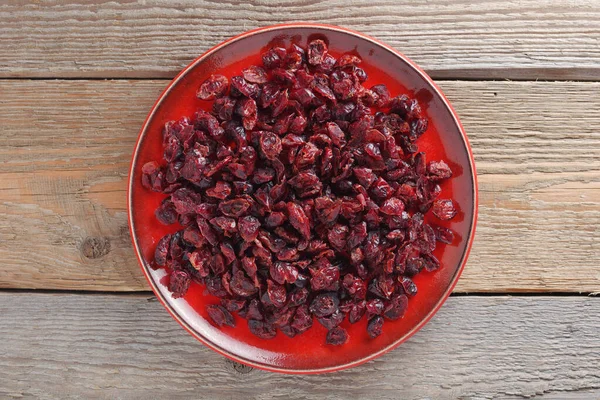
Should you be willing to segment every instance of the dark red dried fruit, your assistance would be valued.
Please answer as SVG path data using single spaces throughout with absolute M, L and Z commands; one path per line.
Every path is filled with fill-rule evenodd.
M 207 306 L 208 315 L 216 326 L 233 325 L 233 311 L 248 320 L 250 331 L 262 338 L 274 338 L 278 329 L 291 338 L 311 328 L 314 317 L 329 330 L 326 341 L 335 346 L 347 342 L 347 333 L 339 326 L 346 316 L 354 324 L 367 315 L 369 336 L 380 336 L 384 319 L 401 319 L 406 311 L 409 298 L 417 295 L 417 287 L 410 278 L 423 270 L 434 271 L 441 265 L 433 253 L 439 243 L 452 243 L 454 234 L 448 228 L 428 225 L 430 211 L 442 220 L 454 218 L 458 210 L 450 199 L 440 199 L 442 181 L 451 178 L 452 171 L 444 160 L 426 162 L 425 153 L 419 151 L 417 139 L 429 129 L 427 115 L 416 100 L 402 94 L 392 98 L 386 85 L 367 86 L 367 75 L 357 54 L 331 55 L 324 40 L 315 39 L 304 48 L 294 43 L 288 50 L 276 46 L 262 54 L 263 66 L 245 66 L 240 76 L 226 77 L 215 74 L 201 84 L 196 96 L 213 103 L 196 111 L 192 117 L 166 122 L 163 132 L 163 164 L 152 160 L 142 167 L 141 179 L 143 188 L 168 195 L 156 210 L 156 219 L 164 224 L 182 224 L 180 231 L 158 240 L 153 266 L 168 269 L 169 287 L 174 297 L 184 296 L 192 280 L 206 286 L 206 292 L 221 299 L 220 305 Z
M 381 335 L 384 322 L 384 319 L 380 316 L 374 316 L 374 317 L 370 319 L 367 325 L 367 331 L 369 336 L 373 339 Z
M 260 137 L 260 148 L 261 152 L 267 159 L 272 160 L 278 157 L 282 150 L 282 145 L 281 140 L 278 136 L 271 132 L 266 131 L 262 131 L 257 133 Z
M 263 68 L 253 65 L 246 68 L 241 72 L 245 80 L 249 82 L 254 83 L 260 84 L 268 82 L 268 77 L 266 72 Z
M 235 322 L 233 317 L 229 311 L 224 307 L 220 305 L 208 305 L 206 308 L 210 318 L 217 326 L 221 327 L 225 325 L 232 327 L 235 327 Z
M 380 315 L 384 312 L 385 306 L 382 300 L 380 299 L 375 298 L 368 301 L 367 300 L 366 306 L 366 310 L 369 315 Z
M 308 63 L 311 65 L 319 65 L 323 62 L 325 55 L 327 51 L 327 46 L 323 40 L 312 40 L 308 45 L 307 56 L 308 54 Z
M 304 305 L 297 308 L 291 324 L 291 327 L 295 329 L 299 333 L 303 332 L 309 329 L 313 324 L 313 319 L 309 311 L 308 307 Z
M 317 295 L 311 303 L 309 309 L 315 316 L 320 317 L 324 317 L 332 315 L 336 311 L 338 310 L 339 303 L 339 299 L 336 293 L 330 292 L 322 293 Z
M 196 94 L 199 99 L 206 100 L 212 100 L 218 97 L 224 96 L 228 89 L 229 84 L 229 80 L 225 76 L 221 75 L 211 75 L 208 79 L 204 81 L 198 90 Z
M 231 277 L 230 287 L 232 292 L 236 295 L 242 297 L 249 297 L 257 292 L 258 290 L 250 279 L 246 277 L 243 271 L 239 270 Z
M 442 220 L 448 220 L 453 218 L 457 214 L 457 210 L 456 210 L 453 202 L 449 199 L 439 199 L 441 200 L 436 200 L 433 204 L 432 210 L 435 215 Z
M 386 305 L 383 316 L 391 320 L 395 320 L 399 319 L 403 317 L 407 309 L 408 303 L 408 297 L 402 294 L 392 297 L 391 301 Z
M 326 338 L 326 343 L 332 345 L 336 345 L 336 346 L 345 344 L 347 342 L 348 338 L 348 334 L 346 330 L 342 328 L 338 327 L 335 327 L 328 332 Z
M 258 337 L 262 339 L 273 339 L 276 335 L 276 329 L 271 325 L 263 321 L 248 319 L 248 326 L 251 333 Z
M 238 230 L 240 235 L 243 240 L 247 242 L 251 242 L 255 240 L 258 236 L 258 230 L 260 227 L 260 221 L 256 217 L 250 216 L 246 216 L 239 219 L 238 222 Z
M 298 272 L 296 268 L 292 264 L 285 262 L 276 262 L 271 265 L 270 270 L 270 275 L 273 280 L 278 283 L 282 285 L 286 282 L 293 283 L 297 280 L 298 276 Z
M 257 98 L 260 92 L 260 87 L 256 84 L 250 83 L 241 76 L 235 76 L 231 78 L 231 96 L 237 97 L 244 96 L 250 98 Z
M 287 299 L 287 295 L 285 287 L 269 280 L 268 282 L 267 292 L 269 299 L 273 305 L 277 308 L 281 308 L 285 303 Z
M 327 329 L 329 330 L 333 329 L 339 325 L 344 320 L 345 314 L 343 313 L 338 309 L 332 314 L 330 316 L 318 318 L 318 322 L 322 325 Z
M 188 291 L 191 280 L 191 278 L 188 272 L 181 270 L 175 270 L 170 274 L 169 281 L 169 291 L 171 291 L 174 298 L 179 298 L 184 296 Z
M 328 265 L 321 268 L 313 272 L 310 282 L 312 290 L 323 290 L 331 287 L 335 283 L 339 281 L 340 277 L 340 272 L 337 267 L 332 265 Z
M 397 216 L 401 215 L 405 208 L 404 202 L 397 198 L 392 197 L 384 202 L 380 209 L 382 213 L 393 216 Z
M 163 224 L 167 225 L 175 223 L 177 220 L 178 214 L 176 209 L 172 201 L 167 197 L 156 210 L 155 213 L 156 218 Z
M 250 207 L 250 203 L 244 199 L 239 198 L 231 200 L 225 201 L 220 203 L 218 207 L 219 211 L 224 215 L 232 217 L 238 217 L 243 215 Z
M 434 226 L 435 236 L 436 234 L 436 239 L 441 242 L 446 244 L 450 244 L 452 243 L 454 239 L 454 235 L 453 231 L 447 228 L 438 226 Z
M 289 202 L 287 205 L 288 217 L 290 224 L 306 239 L 310 239 L 310 223 L 303 209 L 297 204 L 293 202 Z

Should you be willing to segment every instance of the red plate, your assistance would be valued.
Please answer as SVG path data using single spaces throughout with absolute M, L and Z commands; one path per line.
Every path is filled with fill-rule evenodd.
M 142 128 L 134 151 L 129 179 L 128 204 L 130 228 L 134 246 L 143 271 L 156 295 L 175 319 L 195 337 L 210 348 L 236 361 L 266 370 L 289 373 L 323 373 L 356 366 L 383 354 L 408 339 L 432 317 L 452 291 L 464 267 L 474 235 L 477 210 L 477 187 L 474 161 L 466 136 L 456 114 L 441 91 L 421 69 L 394 49 L 363 34 L 334 26 L 299 23 L 257 29 L 237 36 L 213 48 L 195 60 L 178 75 L 165 90 L 150 112 Z M 414 278 L 419 292 L 410 302 L 405 318 L 395 321 L 386 321 L 382 335 L 373 340 L 366 333 L 366 318 L 351 326 L 347 320 L 341 325 L 349 331 L 349 343 L 339 347 L 325 345 L 326 329 L 317 323 L 308 331 L 291 339 L 280 333 L 273 340 L 261 340 L 250 333 L 244 320 L 238 317 L 236 328 L 216 328 L 207 321 L 205 305 L 218 302 L 217 298 L 204 294 L 204 287 L 194 283 L 184 298 L 174 300 L 163 283 L 166 272 L 162 269 L 154 270 L 149 267 L 158 240 L 167 233 L 176 231 L 178 227 L 166 227 L 155 220 L 154 211 L 165 196 L 144 189 L 141 185 L 141 168 L 147 161 L 162 160 L 162 130 L 165 122 L 192 115 L 198 108 L 207 107 L 208 102 L 199 101 L 195 95 L 198 86 L 213 73 L 220 73 L 230 77 L 239 73 L 247 64 L 260 64 L 260 53 L 274 45 L 288 46 L 291 40 L 305 46 L 307 39 L 326 38 L 335 56 L 349 51 L 363 58 L 362 66 L 370 77 L 364 86 L 385 83 L 392 94 L 407 93 L 417 98 L 429 118 L 429 130 L 418 142 L 420 150 L 426 151 L 428 160 L 445 159 L 454 171 L 453 177 L 442 184 L 442 198 L 453 198 L 460 211 L 454 219 L 439 224 L 450 228 L 457 234 L 452 245 L 439 245 L 434 254 L 441 260 L 442 267 L 434 273 L 423 272 Z

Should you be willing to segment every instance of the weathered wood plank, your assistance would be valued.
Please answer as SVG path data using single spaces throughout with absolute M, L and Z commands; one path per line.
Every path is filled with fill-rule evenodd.
M 305 399 L 375 399 L 482 399 L 501 398 L 572 399 L 595 398 L 600 394 L 600 342 L 597 335 L 600 325 L 600 299 L 581 297 L 451 297 L 435 318 L 409 341 L 387 355 L 354 369 L 320 376 L 287 376 L 236 366 L 204 347 L 177 325 L 155 299 L 141 296 L 57 295 L 27 293 L 0 293 L 0 398 L 108 398 L 144 399 L 150 392 L 152 398 L 230 399 L 243 398 L 260 400 L 276 398 Z
M 0 81 L 0 118 L 3 128 L 0 144 L 0 246 L 0 287 L 128 291 L 148 289 L 140 272 L 131 247 L 126 218 L 126 177 L 132 149 L 140 126 L 155 99 L 168 82 L 164 81 L 20 81 Z M 600 83 L 470 82 L 441 81 L 441 85 L 461 116 L 474 148 L 479 172 L 481 205 L 477 236 L 470 260 L 456 290 L 460 292 L 513 291 L 600 291 L 600 229 L 600 133 Z
M 19 1 L 4 1 L 0 6 L 2 49 L 0 53 L 0 77 L 172 77 L 195 57 L 209 48 L 234 35 L 256 27 L 299 20 L 340 25 L 364 32 L 388 43 L 411 57 L 436 78 L 580 79 L 585 80 L 600 80 L 600 53 L 597 39 L 600 35 L 600 4 L 596 2 L 548 0 L 529 2 L 491 0 L 475 2 L 463 0 L 449 2 L 442 0 L 415 2 L 408 0 L 332 0 L 317 2 L 311 0 L 243 1 L 182 0 L 174 3 L 161 0 L 138 2 L 55 1 L 30 3 Z

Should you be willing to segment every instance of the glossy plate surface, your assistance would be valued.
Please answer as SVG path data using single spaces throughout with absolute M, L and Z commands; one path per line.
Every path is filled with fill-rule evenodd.
M 309 24 L 293 24 L 262 28 L 242 34 L 213 48 L 186 67 L 170 84 L 155 104 L 143 126 L 134 152 L 129 180 L 128 205 L 130 228 L 134 246 L 142 268 L 154 292 L 174 318 L 195 337 L 214 350 L 237 361 L 267 370 L 289 373 L 317 373 L 333 371 L 357 365 L 383 354 L 406 340 L 427 322 L 450 294 L 464 266 L 473 239 L 477 210 L 477 189 L 475 169 L 470 148 L 457 116 L 439 89 L 424 72 L 397 51 L 363 34 L 332 26 Z M 205 305 L 218 302 L 217 298 L 205 294 L 202 286 L 193 283 L 185 298 L 173 299 L 164 284 L 166 273 L 163 269 L 153 270 L 150 266 L 156 244 L 161 237 L 180 228 L 176 226 L 165 227 L 156 220 L 154 211 L 165 196 L 144 189 L 141 185 L 141 168 L 147 161 L 162 160 L 162 130 L 165 122 L 192 115 L 198 108 L 209 109 L 211 103 L 196 99 L 195 93 L 199 85 L 214 72 L 230 77 L 240 73 L 245 66 L 260 63 L 260 53 L 274 45 L 288 46 L 291 41 L 304 45 L 312 38 L 324 38 L 335 56 L 348 52 L 359 55 L 363 60 L 361 66 L 370 75 L 365 87 L 385 82 L 393 96 L 406 93 L 417 98 L 429 119 L 429 129 L 418 142 L 420 150 L 426 152 L 428 160 L 446 159 L 455 175 L 442 184 L 442 198 L 452 198 L 458 206 L 459 212 L 451 221 L 442 222 L 429 215 L 426 219 L 450 228 L 457 234 L 452 245 L 439 244 L 434 254 L 440 259 L 442 267 L 434 273 L 423 272 L 415 278 L 419 294 L 410 300 L 408 311 L 402 320 L 385 322 L 382 335 L 372 341 L 366 333 L 366 319 L 352 325 L 346 321 L 341 325 L 349 331 L 349 343 L 339 347 L 325 345 L 326 329 L 316 322 L 310 330 L 292 339 L 280 333 L 273 340 L 262 340 L 250 334 L 245 320 L 236 316 L 237 328 L 215 328 L 206 319 Z

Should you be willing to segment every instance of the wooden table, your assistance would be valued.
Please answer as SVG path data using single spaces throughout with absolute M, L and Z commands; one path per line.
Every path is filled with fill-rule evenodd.
M 600 299 L 593 296 L 600 291 L 600 1 L 426 1 L 393 0 L 267 1 L 147 1 L 115 3 L 49 1 L 38 4 L 7 0 L 0 4 L 0 173 L 0 398 L 192 398 L 196 399 L 345 398 L 395 399 L 440 398 L 487 398 L 586 399 L 600 397 Z M 179 70 L 204 50 L 233 35 L 255 27 L 295 20 L 326 22 L 360 30 L 393 45 L 424 67 L 446 92 L 461 117 L 472 144 L 479 173 L 481 207 L 476 239 L 467 267 L 453 295 L 432 322 L 399 349 L 363 366 L 332 375 L 297 377 L 268 373 L 231 363 L 199 344 L 173 321 L 151 294 L 134 256 L 127 227 L 125 192 L 130 157 L 140 126 L 156 97 Z

